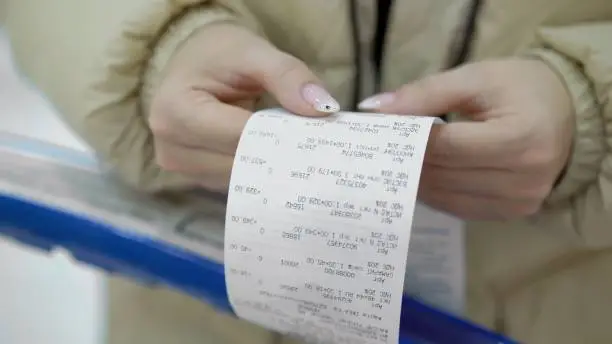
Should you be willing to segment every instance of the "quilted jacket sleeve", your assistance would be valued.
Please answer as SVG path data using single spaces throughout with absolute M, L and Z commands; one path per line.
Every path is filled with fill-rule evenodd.
M 143 115 L 150 92 L 157 82 L 156 77 L 179 45 L 196 30 L 207 24 L 223 21 L 232 21 L 260 32 L 258 22 L 243 5 L 242 0 L 63 0 L 48 1 L 32 0 L 8 0 L 8 14 L 5 22 L 18 66 L 28 79 L 46 95 L 68 125 L 92 147 L 109 166 L 113 166 L 120 177 L 132 186 L 149 191 L 184 188 L 190 183 L 179 175 L 160 170 L 155 163 L 150 131 Z
M 533 53 L 549 64 L 565 82 L 572 97 L 576 113 L 575 134 L 573 150 L 566 173 L 558 186 L 548 198 L 546 210 L 535 220 L 547 222 L 545 228 L 552 228 L 565 231 L 587 246 L 593 248 L 612 247 L 612 39 L 612 22 L 595 22 L 568 27 L 547 28 L 540 31 L 540 47 Z

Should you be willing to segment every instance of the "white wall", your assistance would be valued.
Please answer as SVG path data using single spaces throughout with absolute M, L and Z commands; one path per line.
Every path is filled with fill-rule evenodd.
M 95 272 L 84 267 L 74 265 L 68 257 L 60 255 L 50 256 L 12 243 L 0 236 L 0 344 L 102 344 L 104 316 L 104 286 L 102 277 Z M 6 39 L 0 30 L 0 130 L 8 130 L 32 135 L 66 145 L 85 149 L 80 143 L 55 117 L 53 112 L 41 97 L 21 84 L 11 65 Z

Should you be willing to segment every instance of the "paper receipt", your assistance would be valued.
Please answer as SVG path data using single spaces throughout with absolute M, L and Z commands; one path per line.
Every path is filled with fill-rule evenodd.
M 351 113 L 340 113 L 324 118 L 297 117 L 282 110 L 266 110 L 254 114 L 247 124 L 239 143 L 232 173 L 226 218 L 224 263 L 228 296 L 234 310 L 239 317 L 272 330 L 293 336 L 309 343 L 398 343 L 400 314 L 405 271 L 420 172 L 433 119 L 421 117 Z

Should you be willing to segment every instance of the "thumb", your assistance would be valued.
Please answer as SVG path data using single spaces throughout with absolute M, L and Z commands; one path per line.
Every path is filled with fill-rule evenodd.
M 307 116 L 320 116 L 340 111 L 340 104 L 326 91 L 321 82 L 313 72 L 300 60 L 273 47 L 263 49 L 259 49 L 257 53 L 248 56 L 248 74 L 261 84 L 265 90 L 272 94 L 285 109 L 297 114 Z
M 477 100 L 481 98 L 482 90 L 480 79 L 474 72 L 478 72 L 466 66 L 426 77 L 415 82 L 405 85 L 396 91 L 377 95 L 364 100 L 359 104 L 359 108 L 365 110 L 373 110 L 381 112 L 435 116 L 450 112 L 473 112 L 478 104 Z

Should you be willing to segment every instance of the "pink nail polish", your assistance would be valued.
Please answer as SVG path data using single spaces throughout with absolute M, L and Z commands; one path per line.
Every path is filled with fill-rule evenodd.
M 383 93 L 367 98 L 358 104 L 358 108 L 366 110 L 373 110 L 378 109 L 383 106 L 389 104 L 393 102 L 395 98 L 395 93 Z
M 312 105 L 314 109 L 320 112 L 328 113 L 332 113 L 340 111 L 340 105 L 325 89 L 318 85 L 314 84 L 308 84 L 303 87 L 302 91 L 302 95 L 305 101 Z

